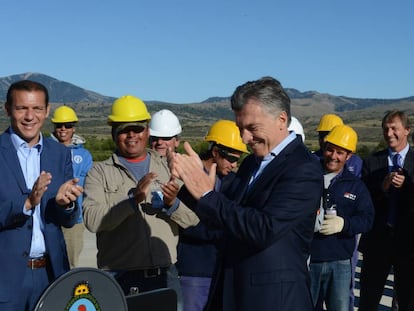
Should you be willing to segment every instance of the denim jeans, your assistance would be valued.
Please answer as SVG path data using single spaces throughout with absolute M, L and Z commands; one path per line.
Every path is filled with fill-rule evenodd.
M 349 296 L 351 284 L 351 278 L 352 274 L 351 269 L 351 259 L 335 261 L 330 262 L 314 263 L 310 263 L 311 291 L 311 295 L 315 306 L 319 297 L 322 297 L 329 311 L 349 311 Z
M 212 279 L 208 277 L 200 277 L 184 276 L 180 276 L 180 281 L 182 289 L 183 295 L 183 302 L 185 311 L 202 311 L 205 306 L 207 302 L 211 281 Z
M 177 269 L 175 265 L 173 264 L 172 263 L 167 271 L 167 286 L 175 291 L 177 296 L 177 311 L 183 311 L 183 298 L 182 291 L 179 278 Z

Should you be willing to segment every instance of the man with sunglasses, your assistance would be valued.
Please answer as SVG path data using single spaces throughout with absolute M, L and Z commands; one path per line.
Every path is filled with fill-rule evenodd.
M 242 141 L 237 127 L 234 121 L 226 120 L 219 120 L 210 127 L 204 140 L 210 143 L 207 152 L 199 154 L 206 172 L 209 172 L 213 164 L 216 163 L 216 170 L 218 181 L 216 179 L 216 184 L 224 177 L 234 172 L 243 153 L 248 153 L 247 147 Z M 218 184 L 217 186 L 218 190 L 220 188 Z
M 167 278 L 176 273 L 175 263 L 177 258 L 178 226 L 185 227 L 198 224 L 199 218 L 176 198 L 179 186 L 170 175 L 166 161 L 156 152 L 147 148 L 149 136 L 149 121 L 151 117 L 144 102 L 135 96 L 127 95 L 119 98 L 113 103 L 108 120 L 117 150 L 106 160 L 95 163 L 88 173 L 85 183 L 84 212 L 84 220 L 86 228 L 96 234 L 98 251 L 97 258 L 98 268 L 103 269 L 115 277 L 126 295 L 136 291 L 143 292 L 168 287 Z M 175 286 L 169 287 L 180 292 L 178 276 Z
M 180 276 L 180 281 L 183 294 L 184 310 L 199 311 L 203 310 L 206 304 L 216 261 L 218 250 L 218 237 L 222 234 L 208 229 L 201 223 L 196 226 L 188 228 L 180 231 L 180 241 L 178 247 L 178 259 L 177 266 Z M 235 176 L 234 172 L 242 155 L 248 152 L 246 145 L 242 142 L 238 128 L 234 121 L 224 120 L 219 120 L 210 127 L 204 140 L 210 143 L 208 149 L 200 154 L 205 172 L 209 172 L 214 164 L 216 167 L 216 175 L 215 190 L 219 192 L 225 191 L 231 184 Z M 189 196 L 184 189 L 178 194 L 190 207 L 194 205 L 184 199 L 182 196 Z
M 84 186 L 86 176 L 93 163 L 92 156 L 88 150 L 84 148 L 85 139 L 75 133 L 75 126 L 78 121 L 78 117 L 73 109 L 67 106 L 59 106 L 54 112 L 54 114 L 51 120 L 54 126 L 54 132 L 50 135 L 54 140 L 68 147 L 71 151 L 74 178 L 79 178 L 79 185 Z M 65 239 L 69 262 L 71 268 L 78 266 L 79 257 L 82 250 L 84 241 L 83 236 L 85 227 L 83 223 L 82 211 L 77 220 L 77 223 L 71 228 L 66 228 L 62 227 L 63 234 Z M 83 195 L 80 195 L 77 200 L 79 208 L 82 210 L 83 199 Z

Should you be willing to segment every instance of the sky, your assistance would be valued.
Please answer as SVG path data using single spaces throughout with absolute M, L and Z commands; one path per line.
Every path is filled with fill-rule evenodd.
M 116 0 L 0 0 L 1 31 L 0 36 L 0 77 L 29 72 L 41 73 L 101 94 L 115 97 L 130 94 L 145 100 L 156 100 L 177 103 L 199 102 L 213 96 L 228 97 L 238 85 L 265 76 L 273 76 L 287 88 L 361 98 L 402 98 L 414 95 L 414 0 L 288 0 L 284 1 L 274 0 Z

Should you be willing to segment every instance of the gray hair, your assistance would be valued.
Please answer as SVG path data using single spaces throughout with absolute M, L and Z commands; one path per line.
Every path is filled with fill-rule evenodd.
M 249 81 L 242 85 L 238 86 L 231 97 L 231 107 L 233 111 L 240 111 L 249 99 L 254 99 L 260 102 L 264 110 L 271 115 L 275 116 L 284 111 L 288 115 L 289 124 L 291 119 L 290 104 L 290 99 L 286 92 L 279 81 L 271 77 L 264 77 L 255 81 Z

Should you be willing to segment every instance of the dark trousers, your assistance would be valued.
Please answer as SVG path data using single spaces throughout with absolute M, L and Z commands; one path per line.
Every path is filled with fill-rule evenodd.
M 414 258 L 408 256 L 397 256 L 395 264 L 395 275 L 394 273 L 395 280 L 395 288 L 397 289 L 396 294 L 398 302 L 398 311 L 410 311 L 414 310 Z
M 167 287 L 167 273 L 166 275 L 167 268 L 163 268 L 156 272 L 156 269 L 146 270 L 119 271 L 109 271 L 110 274 L 113 275 L 123 290 L 124 294 L 126 295 L 144 292 Z
M 387 278 L 394 261 L 392 252 L 387 252 L 385 249 L 383 254 L 365 252 L 364 251 L 360 277 L 360 288 L 359 311 L 376 311 L 380 302 Z
M 359 311 L 376 311 L 378 307 L 387 279 L 389 273 L 392 267 L 394 270 L 394 293 L 398 303 L 398 311 L 410 311 L 414 310 L 414 258 L 406 254 L 398 252 L 395 247 L 394 235 L 392 229 L 387 229 L 387 232 L 381 238 L 381 249 L 371 249 L 364 251 L 360 279 L 360 290 Z

